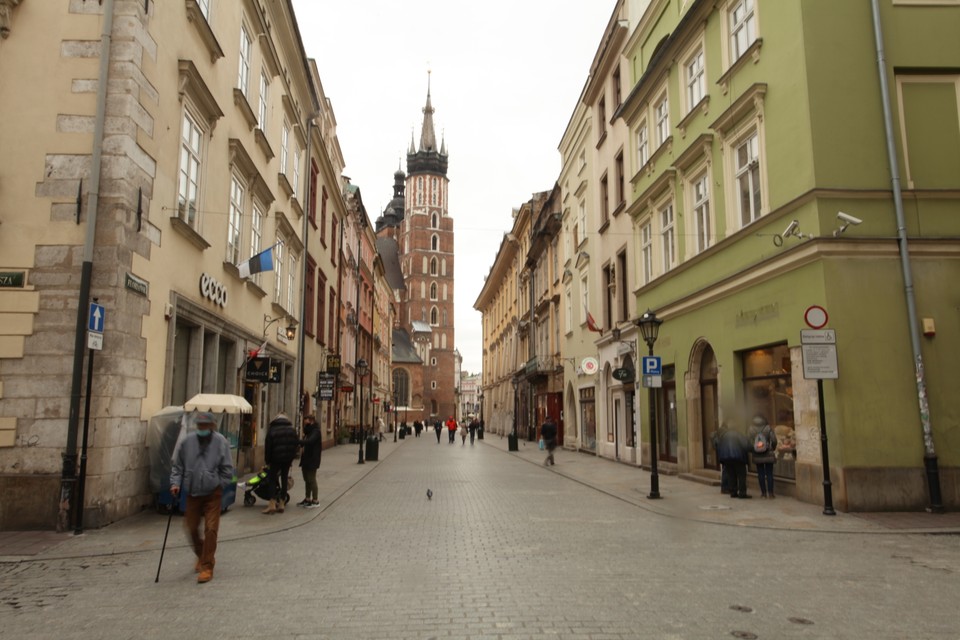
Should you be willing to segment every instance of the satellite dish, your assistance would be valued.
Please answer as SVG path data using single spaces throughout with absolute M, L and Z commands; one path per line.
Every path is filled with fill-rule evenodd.
M 584 373 L 588 375 L 592 375 L 596 374 L 599 369 L 599 364 L 596 358 L 590 357 L 585 357 L 581 362 L 581 367 Z

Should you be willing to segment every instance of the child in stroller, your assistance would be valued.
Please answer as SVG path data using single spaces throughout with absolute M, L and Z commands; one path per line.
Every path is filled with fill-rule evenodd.
M 244 506 L 250 507 L 256 503 L 256 497 L 266 500 L 271 500 L 272 489 L 269 485 L 269 481 L 268 466 L 264 466 L 261 471 L 243 483 L 245 488 L 244 499 Z M 294 486 L 294 481 L 292 477 L 288 476 L 287 484 L 289 489 Z M 284 504 L 288 504 L 290 500 L 289 491 L 283 495 Z

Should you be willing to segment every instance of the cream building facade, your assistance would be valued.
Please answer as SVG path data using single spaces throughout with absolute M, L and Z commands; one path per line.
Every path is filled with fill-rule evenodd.
M 41 2 L 27 0 L 9 11 L 9 30 L 0 42 L 0 78 L 19 89 L 0 94 L 2 147 L 19 151 L 0 158 L 1 272 L 10 275 L 0 294 L 0 486 L 7 494 L 29 496 L 29 500 L 3 500 L 0 528 L 98 526 L 138 511 L 153 501 L 145 442 L 146 421 L 163 407 L 181 404 L 198 392 L 245 395 L 255 409 L 240 427 L 227 431 L 242 470 L 259 465 L 266 422 L 281 410 L 295 417 L 301 409 L 299 340 L 287 336 L 288 327 L 304 332 L 304 261 L 318 265 L 311 273 L 326 279 L 325 300 L 339 299 L 329 284 L 336 282 L 338 219 L 344 212 L 338 176 L 343 163 L 335 138 L 335 121 L 308 65 L 290 2 L 180 0 L 144 3 L 140 0 Z M 83 523 L 75 523 L 75 465 L 81 445 L 80 375 L 91 361 L 88 434 Z M 315 320 L 306 371 L 314 371 L 336 337 L 326 328 L 320 341 Z M 252 352 L 271 358 L 273 382 L 249 380 L 245 366 Z M 272 247 L 271 269 L 244 279 L 236 266 Z M 87 337 L 87 329 L 102 330 L 102 347 Z

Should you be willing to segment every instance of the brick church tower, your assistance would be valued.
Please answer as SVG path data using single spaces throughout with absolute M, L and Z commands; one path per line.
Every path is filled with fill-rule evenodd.
M 438 148 L 433 118 L 429 81 L 419 146 L 415 146 L 412 134 L 407 157 L 407 173 L 402 188 L 399 181 L 404 177 L 400 170 L 395 174 L 394 199 L 377 223 L 379 248 L 388 236 L 396 241 L 396 251 L 404 287 L 396 292 L 400 300 L 394 336 L 394 390 L 399 392 L 398 407 L 408 409 L 406 419 L 430 421 L 456 415 L 454 304 L 454 232 L 448 206 L 447 152 L 443 140 Z M 398 195 L 403 197 L 401 213 Z

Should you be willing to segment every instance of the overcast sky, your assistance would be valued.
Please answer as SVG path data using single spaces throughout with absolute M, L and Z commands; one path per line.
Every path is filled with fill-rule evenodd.
M 308 57 L 316 59 L 326 95 L 330 98 L 338 124 L 338 136 L 346 165 L 345 173 L 360 189 L 371 220 L 376 221 L 392 196 L 393 174 L 399 167 L 406 172 L 405 156 L 413 133 L 418 144 L 430 70 L 436 134 L 445 138 L 449 159 L 449 211 L 455 222 L 455 343 L 463 357 L 463 371 L 479 373 L 482 366 L 482 316 L 473 308 L 503 236 L 511 225 L 511 212 L 537 192 L 552 189 L 560 170 L 559 142 L 582 90 L 591 62 L 617 0 L 292 0 Z

